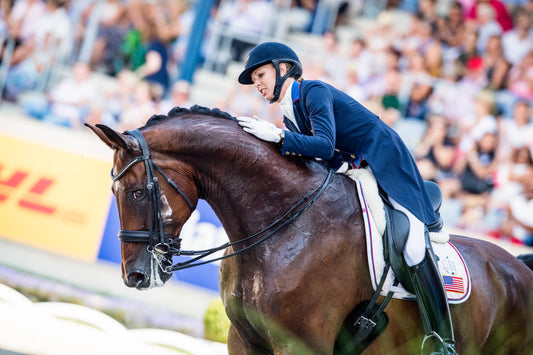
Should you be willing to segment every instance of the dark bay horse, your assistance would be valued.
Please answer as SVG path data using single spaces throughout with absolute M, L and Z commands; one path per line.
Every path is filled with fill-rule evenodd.
M 112 188 L 117 201 L 122 231 L 122 276 L 126 285 L 142 289 L 163 285 L 171 276 L 169 267 L 171 259 L 154 257 L 154 245 L 148 246 L 147 231 L 154 230 L 154 205 L 160 209 L 159 234 L 166 244 L 179 240 L 180 231 L 199 199 L 205 199 L 214 210 L 224 227 L 231 242 L 244 241 L 227 252 L 245 250 L 240 254 L 223 260 L 220 269 L 221 296 L 232 324 L 228 344 L 229 354 L 333 354 L 336 337 L 345 318 L 356 305 L 371 298 L 373 292 L 368 268 L 362 215 L 353 181 L 344 175 L 333 174 L 331 182 L 324 184 L 329 170 L 320 162 L 297 157 L 282 157 L 276 144 L 266 143 L 242 131 L 231 116 L 203 108 L 173 109 L 168 116 L 153 116 L 141 130 L 146 147 L 132 134 L 120 133 L 104 125 L 89 126 L 100 139 L 114 150 Z M 533 354 L 533 271 L 523 262 L 492 243 L 460 236 L 452 236 L 451 240 L 467 261 L 472 278 L 472 293 L 465 303 L 451 306 L 458 354 Z M 365 350 L 363 354 L 419 354 L 424 331 L 416 302 L 392 300 L 386 309 L 390 322 L 385 331 Z M 294 207 L 305 196 L 323 185 L 323 191 L 305 211 L 266 238 L 262 235 L 246 239 L 267 227 Z M 157 194 L 153 194 L 150 178 L 153 174 L 158 180 Z

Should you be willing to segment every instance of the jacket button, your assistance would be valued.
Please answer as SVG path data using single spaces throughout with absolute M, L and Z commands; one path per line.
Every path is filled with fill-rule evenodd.
M 292 156 L 295 156 L 297 154 L 294 152 L 293 151 Z
M 285 155 L 289 155 L 290 153 L 291 152 L 287 151 L 286 150 Z
M 350 154 L 351 158 L 355 159 L 355 155 L 352 154 L 351 156 Z

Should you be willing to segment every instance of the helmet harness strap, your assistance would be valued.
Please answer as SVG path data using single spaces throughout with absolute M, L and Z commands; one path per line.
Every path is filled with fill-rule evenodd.
M 270 101 L 271 104 L 277 102 L 281 93 L 282 86 L 286 79 L 292 76 L 296 70 L 296 65 L 294 65 L 288 70 L 286 74 L 282 77 L 280 71 L 280 63 L 285 61 L 282 60 L 274 59 L 273 58 L 272 62 L 276 70 L 276 81 L 273 94 L 273 98 Z

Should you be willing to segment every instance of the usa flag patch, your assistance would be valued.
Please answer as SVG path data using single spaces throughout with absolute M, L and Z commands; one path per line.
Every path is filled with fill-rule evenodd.
M 445 289 L 448 292 L 455 292 L 460 293 L 464 292 L 464 289 L 463 278 L 459 277 L 451 276 L 444 275 L 446 276 L 442 276 Z

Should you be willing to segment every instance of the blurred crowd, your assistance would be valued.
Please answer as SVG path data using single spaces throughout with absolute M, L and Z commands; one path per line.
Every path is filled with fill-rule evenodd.
M 343 90 L 376 113 L 402 136 L 412 151 L 424 178 L 439 183 L 445 199 L 441 211 L 447 226 L 462 228 L 533 246 L 533 0 L 393 0 L 374 18 L 350 18 L 350 8 L 365 1 L 341 1 L 333 26 L 321 26 L 313 41 L 293 43 L 303 62 L 305 79 L 321 79 Z M 9 41 L 0 42 L 3 63 L 9 60 L 3 99 L 18 102 L 31 116 L 44 121 L 75 128 L 86 122 L 102 122 L 120 130 L 140 127 L 153 113 L 165 113 L 175 106 L 192 106 L 191 94 L 194 84 L 179 79 L 179 69 L 184 60 L 189 33 L 194 19 L 194 1 L 151 0 L 145 1 L 3 0 L 0 16 L 0 38 L 14 38 L 13 54 L 5 56 Z M 228 31 L 257 36 L 274 21 L 276 0 L 216 1 L 205 37 L 208 44 L 214 19 L 228 23 Z M 257 115 L 282 126 L 281 113 L 275 105 L 268 105 L 253 89 L 235 84 L 234 89 L 213 105 L 236 115 Z M 289 14 L 294 31 L 308 32 L 317 22 L 317 0 L 293 0 Z M 54 81 L 40 96 L 30 95 L 57 62 L 70 63 L 71 74 Z M 231 44 L 231 60 L 241 61 L 253 44 L 236 35 Z M 111 85 L 100 86 L 91 79 L 95 74 L 106 75 Z

